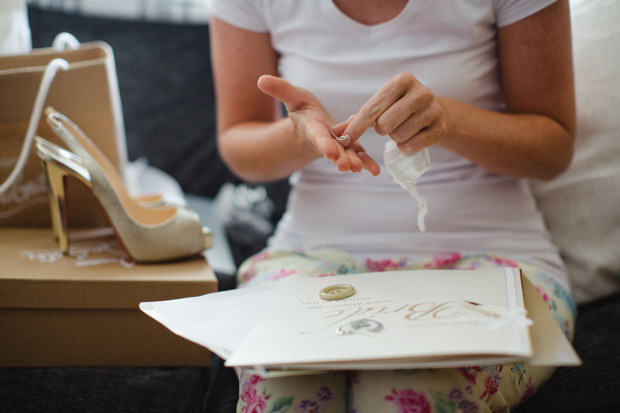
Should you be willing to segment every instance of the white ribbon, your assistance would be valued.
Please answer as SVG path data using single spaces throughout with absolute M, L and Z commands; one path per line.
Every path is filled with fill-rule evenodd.
M 508 311 L 504 311 L 491 323 L 486 327 L 490 329 L 495 329 L 500 328 L 506 325 L 517 325 L 523 327 L 528 327 L 533 325 L 533 321 L 527 317 L 527 311 L 524 309 L 520 309 L 516 308 Z
M 71 34 L 66 32 L 62 32 L 57 35 L 54 40 L 52 44 L 52 48 L 58 52 L 62 52 L 68 49 L 73 50 L 77 50 L 80 46 L 80 42 Z

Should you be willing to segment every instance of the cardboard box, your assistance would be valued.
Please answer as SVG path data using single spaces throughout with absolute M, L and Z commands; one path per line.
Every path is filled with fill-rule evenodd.
M 204 257 L 160 264 L 137 264 L 128 262 L 109 229 L 73 231 L 70 235 L 70 255 L 65 257 L 61 254 L 49 228 L 0 228 L 0 366 L 8 367 L 61 366 L 204 366 L 210 363 L 210 353 L 205 348 L 177 336 L 139 310 L 139 302 L 164 300 L 201 295 L 217 291 L 217 281 L 212 270 Z

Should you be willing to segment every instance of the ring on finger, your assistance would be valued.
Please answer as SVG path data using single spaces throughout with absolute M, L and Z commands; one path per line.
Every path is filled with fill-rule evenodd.
M 337 136 L 335 133 L 331 132 L 332 137 L 339 142 L 340 142 L 344 145 L 342 146 L 348 146 L 348 145 L 350 141 L 350 137 L 349 135 Z

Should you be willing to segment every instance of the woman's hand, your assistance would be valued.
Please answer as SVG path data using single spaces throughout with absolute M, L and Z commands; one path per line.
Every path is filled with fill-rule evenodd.
M 366 152 L 358 142 L 351 142 L 346 148 L 332 137 L 330 129 L 336 122 L 314 95 L 305 89 L 292 85 L 282 78 L 268 75 L 259 77 L 258 88 L 264 93 L 283 103 L 287 109 L 289 117 L 293 123 L 295 137 L 302 140 L 307 145 L 309 150 L 313 150 L 330 160 L 342 172 L 360 172 L 365 169 L 375 176 L 379 174 L 379 166 Z
M 356 142 L 368 128 L 373 127 L 379 135 L 389 135 L 402 152 L 412 154 L 427 146 L 439 144 L 448 132 L 446 117 L 438 99 L 434 95 L 430 89 L 423 85 L 410 73 L 402 73 L 393 77 L 384 84 L 378 92 L 363 105 L 359 112 L 351 117 L 346 121 L 333 127 L 332 132 L 338 136 L 344 136 L 352 143 Z

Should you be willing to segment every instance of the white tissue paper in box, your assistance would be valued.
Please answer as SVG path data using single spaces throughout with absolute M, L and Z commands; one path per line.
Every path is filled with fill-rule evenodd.
M 11 55 L 28 53 L 32 50 L 31 35 L 28 20 L 26 4 L 25 0 L 2 0 L 0 3 L 0 55 Z

